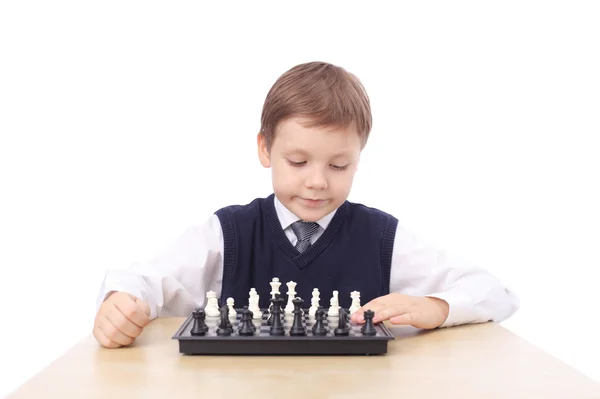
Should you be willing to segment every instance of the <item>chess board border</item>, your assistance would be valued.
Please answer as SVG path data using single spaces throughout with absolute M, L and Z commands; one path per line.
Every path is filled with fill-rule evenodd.
M 233 335 L 229 336 L 208 335 L 200 336 L 184 335 L 194 321 L 191 313 L 184 321 L 171 338 L 178 341 L 180 353 L 186 355 L 378 355 L 387 353 L 389 341 L 395 339 L 388 327 L 383 323 L 374 324 L 378 334 L 374 336 L 353 335 L 345 336 L 328 335 L 324 336 L 315 336 L 311 334 L 304 336 L 290 336 L 288 332 L 283 336 L 258 335 L 248 336 Z M 262 309 L 263 315 L 260 328 L 266 329 L 267 311 Z M 355 330 L 360 326 L 354 324 L 349 327 Z M 328 324 L 330 329 L 337 327 Z M 239 318 L 240 309 L 236 309 Z

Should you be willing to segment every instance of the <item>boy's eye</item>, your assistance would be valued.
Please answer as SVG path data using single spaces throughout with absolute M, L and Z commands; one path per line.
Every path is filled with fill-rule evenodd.
M 292 166 L 298 167 L 303 165 L 307 162 L 305 161 L 297 162 L 287 159 L 287 162 Z
M 331 165 L 331 167 L 335 170 L 339 171 L 343 171 L 343 170 L 347 169 L 348 165 L 341 166 L 335 165 Z

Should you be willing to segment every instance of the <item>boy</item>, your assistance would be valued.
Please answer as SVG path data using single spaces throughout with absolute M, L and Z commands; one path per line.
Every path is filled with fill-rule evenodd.
M 260 297 L 259 307 L 269 307 L 271 279 L 277 276 L 282 283 L 280 292 L 285 293 L 287 281 L 296 281 L 296 295 L 309 302 L 313 288 L 318 288 L 321 294 L 321 305 L 327 307 L 335 289 L 339 294 L 339 306 L 350 307 L 350 292 L 359 290 L 363 307 L 352 315 L 353 321 L 362 321 L 363 310 L 375 310 L 375 323 L 382 320 L 428 329 L 462 324 L 505 320 L 518 309 L 518 299 L 489 274 L 462 263 L 435 249 L 425 246 L 399 224 L 396 218 L 382 211 L 347 201 L 362 150 L 365 146 L 371 129 L 371 116 L 369 99 L 358 78 L 339 67 L 319 61 L 296 66 L 282 75 L 270 90 L 265 101 L 257 140 L 259 160 L 263 166 L 272 170 L 273 194 L 244 205 L 221 208 L 202 225 L 187 230 L 166 253 L 146 264 L 134 267 L 127 271 L 108 271 L 98 297 L 99 307 L 94 325 L 94 336 L 105 347 L 114 348 L 131 344 L 151 320 L 160 316 L 186 316 L 196 307 L 205 305 L 208 291 L 214 291 L 223 305 L 230 296 L 237 307 L 248 305 L 249 290 L 255 288 Z

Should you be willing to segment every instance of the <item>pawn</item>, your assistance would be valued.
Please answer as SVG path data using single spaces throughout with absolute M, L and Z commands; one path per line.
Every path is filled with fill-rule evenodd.
M 345 336 L 349 335 L 349 331 L 350 331 L 348 324 L 348 313 L 343 308 L 339 308 L 339 315 L 338 326 L 334 331 L 334 335 L 339 336 Z
M 324 321 L 326 317 L 325 312 L 325 310 L 321 307 L 320 307 L 316 310 L 315 315 L 315 317 L 316 321 L 312 328 L 312 331 L 313 335 L 318 336 L 322 336 L 326 335 L 329 331 L 326 327 Z
M 377 332 L 374 326 L 373 320 L 374 316 L 374 312 L 372 310 L 368 310 L 364 312 L 364 316 L 365 324 L 361 327 L 361 331 L 362 335 L 368 336 L 372 336 L 376 335 Z
M 240 322 L 240 326 L 237 333 L 241 336 L 250 336 L 254 335 L 255 329 L 256 328 L 252 321 L 251 311 L 246 307 L 243 308 Z
M 290 329 L 290 336 L 302 336 L 307 334 L 306 329 L 303 323 L 303 312 L 301 307 L 304 301 L 301 298 L 297 297 L 292 300 L 292 302 L 294 307 L 293 312 L 293 320 L 292 325 Z
M 191 331 L 191 336 L 201 336 L 205 335 L 209 328 L 205 323 L 205 319 L 206 315 L 203 309 L 197 308 L 193 312 L 193 325 Z
M 234 308 L 234 298 L 230 297 L 226 299 L 226 304 L 228 308 L 229 316 L 232 317 L 237 315 L 237 313 L 235 309 Z

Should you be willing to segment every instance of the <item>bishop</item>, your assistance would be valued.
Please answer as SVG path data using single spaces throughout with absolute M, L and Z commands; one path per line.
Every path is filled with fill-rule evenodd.
M 328 316 L 332 316 L 336 317 L 339 316 L 339 307 L 340 309 L 339 302 L 339 293 L 336 289 L 335 291 L 334 289 L 332 298 L 330 300 L 330 307 L 328 311 Z

